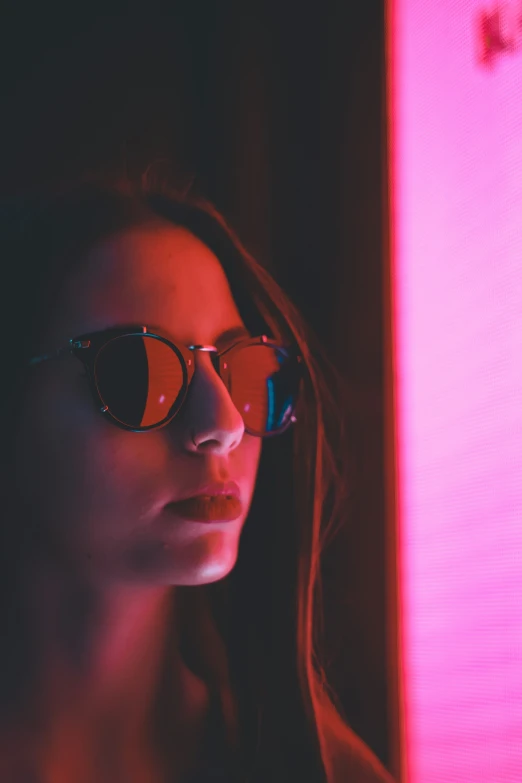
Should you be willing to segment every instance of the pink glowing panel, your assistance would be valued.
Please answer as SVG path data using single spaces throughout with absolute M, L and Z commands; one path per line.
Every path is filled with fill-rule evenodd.
M 478 0 L 396 0 L 388 14 L 392 252 L 392 294 L 395 317 L 395 364 L 399 517 L 400 648 L 402 659 L 403 756 L 404 780 L 410 783 L 522 783 L 522 0 L 500 3 Z

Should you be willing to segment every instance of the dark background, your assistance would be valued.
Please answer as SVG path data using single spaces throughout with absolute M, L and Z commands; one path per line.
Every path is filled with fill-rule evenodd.
M 243 241 L 295 300 L 351 386 L 350 429 L 356 480 L 349 503 L 349 521 L 325 563 L 326 617 L 331 677 L 352 726 L 388 767 L 390 759 L 386 638 L 384 416 L 383 295 L 385 144 L 384 63 L 384 0 L 354 4 L 346 1 L 305 4 L 237 2 L 172 4 L 157 10 L 149 4 L 128 5 L 119 13 L 96 14 L 87 4 L 54 12 L 45 4 L 17 4 L 0 12 L 1 129 L 0 186 L 2 196 L 42 181 L 106 166 L 140 172 L 152 159 L 168 158 L 179 177 L 212 200 L 238 232 Z

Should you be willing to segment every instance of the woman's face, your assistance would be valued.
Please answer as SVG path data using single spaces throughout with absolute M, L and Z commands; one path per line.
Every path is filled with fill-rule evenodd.
M 17 469 L 25 497 L 45 525 L 66 542 L 75 564 L 99 584 L 198 585 L 222 579 L 235 565 L 241 531 L 252 500 L 262 443 L 261 439 L 245 434 L 243 421 L 207 353 L 195 351 L 196 370 L 182 409 L 165 428 L 142 433 L 125 432 L 107 421 L 94 404 L 81 363 L 72 356 L 31 367 L 27 401 L 17 444 Z M 232 328 L 244 326 L 231 294 L 226 275 L 215 255 L 188 231 L 159 220 L 121 233 L 96 245 L 66 282 L 41 345 L 45 353 L 67 345 L 69 338 L 119 325 L 142 324 L 155 327 L 176 344 L 219 344 L 219 336 Z M 243 513 L 236 521 L 210 524 L 180 520 L 165 509 L 165 505 L 186 495 L 205 482 L 235 480 L 240 489 Z

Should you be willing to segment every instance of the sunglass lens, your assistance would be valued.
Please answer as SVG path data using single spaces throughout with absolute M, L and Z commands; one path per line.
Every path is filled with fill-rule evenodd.
M 297 399 L 299 383 L 296 362 L 284 351 L 270 346 L 260 345 L 250 345 L 237 351 L 231 355 L 229 363 L 229 391 L 236 407 L 242 415 L 246 427 L 254 434 L 265 435 L 282 430 L 289 423 Z
M 134 429 L 141 429 L 154 426 L 165 420 L 176 405 L 180 402 L 184 380 L 184 371 L 179 357 L 168 345 L 155 337 L 144 335 L 127 335 L 110 340 L 99 353 L 95 364 L 95 379 L 100 397 L 113 416 L 122 423 Z

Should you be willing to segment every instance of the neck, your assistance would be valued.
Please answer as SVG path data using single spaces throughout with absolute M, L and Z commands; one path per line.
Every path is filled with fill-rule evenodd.
M 168 732 L 170 725 L 181 734 L 190 727 L 197 733 L 206 714 L 208 694 L 206 686 L 182 660 L 179 642 L 178 604 L 174 588 L 116 588 L 109 590 L 69 591 L 66 596 L 53 579 L 38 587 L 37 614 L 42 624 L 42 636 L 46 641 L 44 649 L 46 680 L 43 700 L 48 718 L 40 739 L 46 759 L 63 756 L 65 746 L 76 759 L 105 757 L 108 767 L 110 754 L 114 770 L 132 752 L 132 759 L 124 763 L 129 768 L 154 754 L 159 699 L 165 693 L 164 713 L 168 718 L 158 731 Z

